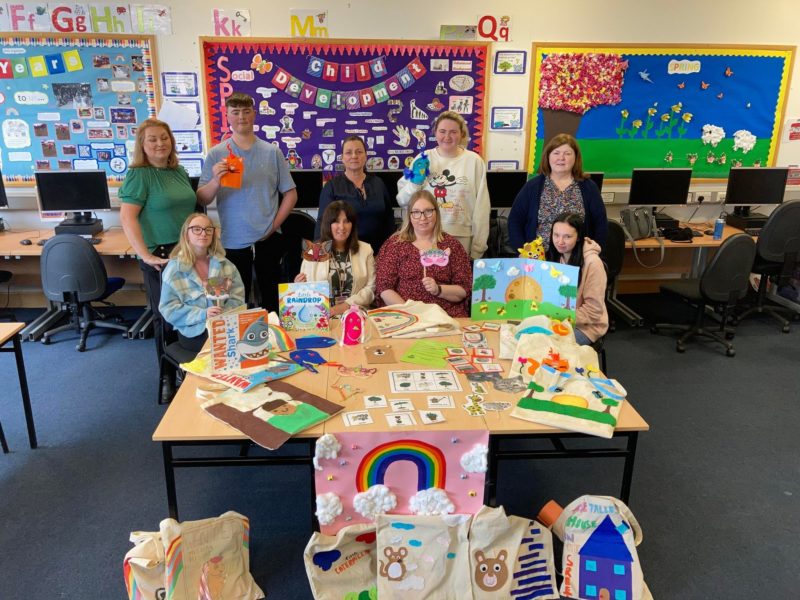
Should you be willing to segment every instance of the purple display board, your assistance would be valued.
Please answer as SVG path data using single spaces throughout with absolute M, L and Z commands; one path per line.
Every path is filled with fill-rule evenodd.
M 422 149 L 436 146 L 431 124 L 442 110 L 455 110 L 467 120 L 470 137 L 468 148 L 482 154 L 485 112 L 486 66 L 489 48 L 487 43 L 371 40 L 348 40 L 312 42 L 289 39 L 249 39 L 242 41 L 217 38 L 201 38 L 204 61 L 202 73 L 207 102 L 207 122 L 209 140 L 214 145 L 229 135 L 224 108 L 225 99 L 236 90 L 255 97 L 257 135 L 280 147 L 292 168 L 336 170 L 341 140 L 350 135 L 360 135 L 368 144 L 368 169 L 402 169 Z

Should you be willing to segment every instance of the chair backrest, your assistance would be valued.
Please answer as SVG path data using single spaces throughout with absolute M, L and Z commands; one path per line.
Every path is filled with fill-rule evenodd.
M 65 301 L 68 295 L 72 295 L 73 299 L 79 302 L 89 302 L 103 296 L 107 286 L 107 273 L 103 262 L 95 248 L 85 239 L 75 234 L 58 234 L 49 239 L 43 247 L 40 266 L 43 292 L 48 299 L 54 301 Z
M 279 258 L 282 262 L 283 281 L 292 281 L 299 271 L 302 260 L 302 239 L 314 240 L 316 220 L 305 212 L 298 210 L 293 210 L 287 217 L 281 226 L 281 230 L 284 238 L 285 250 L 284 256 Z
M 767 261 L 784 263 L 788 254 L 794 257 L 790 259 L 793 264 L 800 252 L 800 201 L 791 201 L 780 205 L 772 212 L 759 234 L 757 245 L 757 253 L 760 258 Z
M 607 266 L 609 282 L 613 282 L 621 272 L 624 258 L 625 246 L 626 237 L 622 225 L 614 221 L 608 220 L 608 233 L 605 245 L 602 250 L 601 255 Z
M 744 297 L 749 286 L 749 276 L 756 252 L 756 244 L 749 235 L 743 233 L 733 235 L 724 241 L 706 268 L 700 280 L 700 292 L 706 300 L 715 303 L 727 303 L 731 304 Z

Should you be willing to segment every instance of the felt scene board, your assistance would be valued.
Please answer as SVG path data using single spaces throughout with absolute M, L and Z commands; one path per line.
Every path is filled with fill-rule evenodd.
M 474 514 L 482 505 L 488 447 L 488 431 L 438 431 L 408 431 L 396 433 L 364 432 L 350 432 L 327 434 L 318 440 L 316 454 L 325 458 L 315 459 L 315 486 L 317 497 L 317 511 L 322 533 L 332 535 L 346 525 L 357 523 L 372 523 L 378 513 L 430 515 L 457 513 Z
M 88 36 L 61 35 L 57 36 L 0 36 L 0 108 L 2 112 L 0 151 L 4 181 L 9 184 L 34 185 L 34 170 L 104 170 L 110 183 L 124 180 L 131 157 L 137 124 L 156 113 L 157 94 L 155 44 L 153 36 L 111 36 L 95 34 Z
M 475 320 L 496 319 L 520 319 L 531 316 L 544 315 L 556 320 L 575 319 L 575 301 L 578 291 L 579 267 L 525 258 L 477 259 L 473 265 L 473 286 L 471 302 L 471 318 Z
M 480 154 L 483 150 L 483 142 L 488 44 L 475 42 L 356 40 L 314 41 L 250 38 L 240 41 L 218 38 L 201 38 L 203 58 L 203 84 L 206 90 L 208 136 L 213 145 L 229 135 L 224 106 L 225 99 L 234 91 L 248 94 L 255 98 L 257 136 L 279 145 L 291 168 L 335 171 L 342 140 L 350 135 L 360 135 L 368 145 L 367 169 L 396 169 L 405 168 L 419 151 L 436 144 L 431 129 L 432 121 L 444 110 L 453 110 L 463 115 L 468 124 L 470 137 L 468 148 Z
M 572 133 L 579 141 L 585 170 L 605 172 L 605 178 L 629 179 L 633 168 L 691 167 L 695 178 L 727 178 L 730 167 L 774 166 L 794 58 L 794 47 L 780 46 L 651 45 L 565 44 L 533 44 L 533 73 L 529 112 L 531 116 L 527 170 L 533 173 L 538 167 L 544 143 L 558 133 Z

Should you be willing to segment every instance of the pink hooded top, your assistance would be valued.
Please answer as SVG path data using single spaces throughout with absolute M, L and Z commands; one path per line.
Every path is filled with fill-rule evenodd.
M 594 342 L 607 332 L 609 323 L 607 310 L 605 304 L 605 295 L 607 284 L 607 276 L 605 267 L 600 256 L 601 246 L 596 242 L 588 238 L 584 240 L 582 274 L 577 296 L 576 327 Z

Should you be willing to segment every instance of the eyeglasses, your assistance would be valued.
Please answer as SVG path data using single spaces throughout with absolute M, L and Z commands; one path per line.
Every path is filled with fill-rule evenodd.
M 205 227 L 195 226 L 188 227 L 188 231 L 196 235 L 199 235 L 204 232 L 209 236 L 213 236 L 216 227 L 212 226 Z
M 413 220 L 419 220 L 423 218 L 430 218 L 435 214 L 435 209 L 427 209 L 423 210 L 412 210 L 410 213 L 410 218 Z

